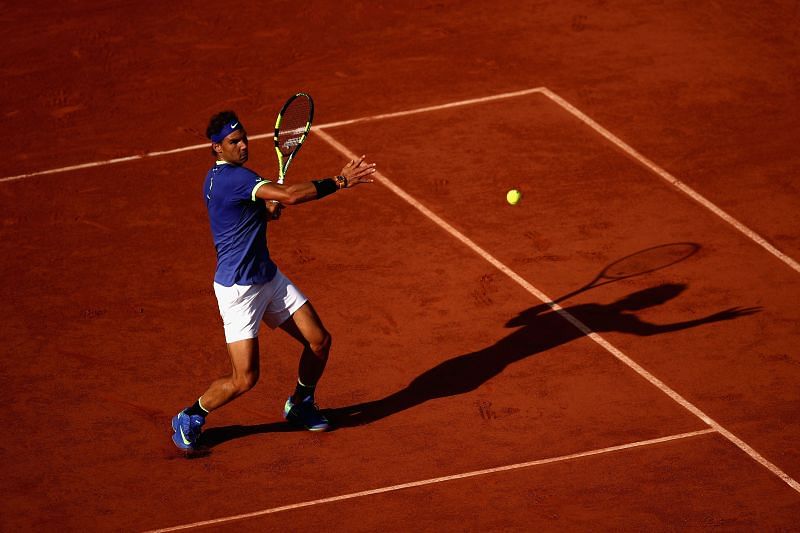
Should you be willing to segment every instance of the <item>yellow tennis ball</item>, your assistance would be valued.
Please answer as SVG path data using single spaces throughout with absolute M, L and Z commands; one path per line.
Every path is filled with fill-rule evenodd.
M 511 205 L 516 205 L 520 200 L 522 195 L 520 191 L 516 189 L 512 189 L 507 192 L 506 198 L 507 202 Z

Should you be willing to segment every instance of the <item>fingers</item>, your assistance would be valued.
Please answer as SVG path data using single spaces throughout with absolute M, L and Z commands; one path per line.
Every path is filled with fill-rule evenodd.
M 350 160 L 342 170 L 342 174 L 347 178 L 350 186 L 361 183 L 370 183 L 374 182 L 374 178 L 369 177 L 377 171 L 375 163 L 365 163 L 366 155 L 363 155 L 358 158 Z
M 359 177 L 352 180 L 350 182 L 350 186 L 357 184 L 364 183 L 372 183 L 376 180 L 370 177 Z
M 365 175 L 373 173 L 376 171 L 376 163 L 367 164 L 364 162 L 367 155 L 363 155 L 356 161 L 355 168 L 359 169 L 358 175 Z
M 761 311 L 763 309 L 760 307 L 733 307 L 720 312 L 714 315 L 717 319 L 722 320 L 729 320 L 744 316 L 752 315 Z
M 363 167 L 358 171 L 357 176 L 366 176 L 374 173 L 377 171 L 376 166 L 374 163 L 367 166 Z
M 348 163 L 345 168 L 358 168 L 364 161 L 366 157 L 366 155 L 365 154 L 360 157 L 361 158 L 350 160 Z
M 355 169 L 361 167 L 364 162 L 366 155 L 362 155 L 360 158 L 356 159 L 350 160 L 345 167 L 345 169 Z
M 741 315 L 749 315 L 754 314 L 760 312 L 762 308 L 760 307 L 747 307 L 745 308 L 736 308 L 738 313 Z
M 370 166 L 364 167 L 355 175 L 351 181 L 355 181 L 359 183 L 370 183 L 375 182 L 371 175 L 378 171 L 375 164 L 371 164 Z

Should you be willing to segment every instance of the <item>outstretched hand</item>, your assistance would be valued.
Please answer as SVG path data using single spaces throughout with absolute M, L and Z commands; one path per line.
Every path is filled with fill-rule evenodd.
M 346 178 L 347 182 L 347 188 L 364 183 L 371 183 L 375 180 L 370 176 L 377 171 L 375 163 L 369 164 L 365 162 L 365 155 L 363 155 L 358 159 L 352 160 L 344 166 L 340 174 Z
M 714 314 L 708 317 L 710 321 L 718 321 L 734 319 L 738 317 L 750 315 L 760 311 L 762 307 L 734 307 Z

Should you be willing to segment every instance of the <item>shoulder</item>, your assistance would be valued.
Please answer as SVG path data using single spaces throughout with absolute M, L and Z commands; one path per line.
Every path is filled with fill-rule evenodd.
M 238 180 L 246 181 L 251 182 L 259 181 L 262 179 L 257 173 L 250 169 L 246 167 L 242 166 L 228 165 L 224 165 L 226 174 L 231 176 Z

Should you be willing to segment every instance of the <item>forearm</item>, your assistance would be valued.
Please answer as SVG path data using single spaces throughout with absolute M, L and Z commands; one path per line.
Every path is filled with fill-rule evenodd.
M 322 198 L 344 188 L 350 188 L 362 184 L 375 182 L 371 175 L 376 172 L 375 163 L 369 164 L 364 163 L 365 155 L 358 159 L 352 160 L 344 166 L 340 174 L 333 178 L 325 178 L 308 182 L 299 183 L 287 186 L 269 182 L 263 182 L 257 185 L 254 196 L 266 201 L 276 201 L 284 205 L 294 205 Z
M 317 189 L 313 182 L 305 182 L 289 185 L 291 186 L 286 187 L 286 198 L 278 201 L 285 205 L 296 205 L 318 199 Z
M 268 183 L 260 187 L 256 192 L 256 197 L 269 201 L 277 201 L 284 205 L 295 205 L 322 198 L 337 191 L 341 186 L 346 185 L 346 181 L 343 183 L 333 178 L 325 178 L 323 179 L 298 183 L 286 186 L 274 183 Z

